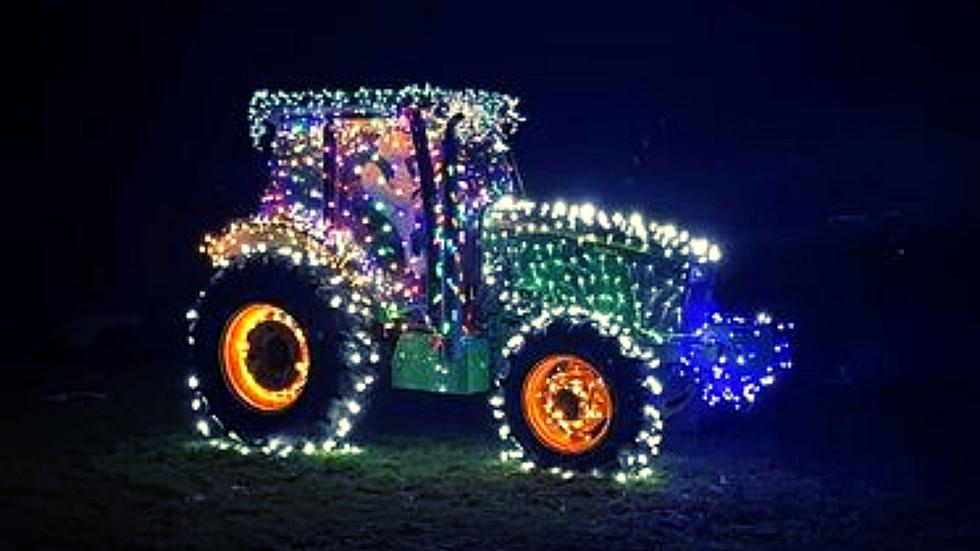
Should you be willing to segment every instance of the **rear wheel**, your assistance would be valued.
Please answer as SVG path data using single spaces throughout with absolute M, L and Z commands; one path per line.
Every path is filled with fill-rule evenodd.
M 538 333 L 527 336 L 523 345 L 509 359 L 509 373 L 500 382 L 500 394 L 490 400 L 498 408 L 494 415 L 502 420 L 501 436 L 517 445 L 520 454 L 539 466 L 565 468 L 582 471 L 597 469 L 609 470 L 644 466 L 656 448 L 659 414 L 654 406 L 656 397 L 645 382 L 650 363 L 626 356 L 615 338 L 606 336 L 588 323 L 555 322 Z
M 331 273 L 272 258 L 236 264 L 217 274 L 193 311 L 191 333 L 193 374 L 189 383 L 193 390 L 192 407 L 199 414 L 198 427 L 202 432 L 233 433 L 248 442 L 257 443 L 278 437 L 337 443 L 349 434 L 358 415 L 363 411 L 369 388 L 375 382 L 375 365 L 380 358 L 363 314 L 365 297 L 355 300 L 352 293 L 329 282 Z
M 249 303 L 232 315 L 226 325 L 221 338 L 219 360 L 226 385 L 231 394 L 244 405 L 258 412 L 273 413 L 282 412 L 297 402 L 305 389 L 310 367 L 310 354 L 305 332 L 299 322 L 283 308 L 267 303 Z

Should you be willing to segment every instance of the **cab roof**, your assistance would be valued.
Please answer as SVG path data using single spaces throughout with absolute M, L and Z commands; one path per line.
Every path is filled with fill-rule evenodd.
M 254 146 L 259 147 L 268 124 L 277 125 L 284 118 L 311 116 L 327 118 L 350 117 L 398 117 L 404 108 L 418 108 L 429 127 L 443 127 L 454 115 L 463 114 L 463 119 L 457 127 L 458 136 L 466 143 L 488 142 L 505 147 L 505 140 L 517 130 L 519 123 L 523 121 L 516 108 L 519 100 L 511 96 L 495 92 L 474 89 L 450 90 L 425 84 L 408 86 L 398 89 L 361 88 L 352 92 L 340 90 L 280 91 L 258 90 L 252 96 L 249 108 L 250 133 Z

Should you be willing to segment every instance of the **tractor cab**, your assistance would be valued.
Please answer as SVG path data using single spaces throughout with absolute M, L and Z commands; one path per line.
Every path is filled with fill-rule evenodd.
M 358 93 L 326 92 L 299 97 L 258 92 L 253 99 L 251 115 L 255 144 L 270 144 L 270 181 L 261 199 L 263 215 L 290 216 L 326 226 L 327 236 L 343 237 L 364 249 L 374 266 L 398 283 L 400 289 L 399 311 L 391 314 L 403 330 L 398 347 L 406 362 L 395 362 L 395 385 L 445 392 L 486 390 L 485 343 L 471 344 L 481 329 L 476 294 L 479 272 L 479 224 L 485 208 L 501 196 L 518 191 L 519 181 L 506 141 L 519 122 L 515 99 L 501 94 L 472 91 L 457 92 L 418 87 L 391 92 Z M 466 382 L 467 376 L 446 364 L 467 356 L 475 345 L 484 366 L 477 385 Z

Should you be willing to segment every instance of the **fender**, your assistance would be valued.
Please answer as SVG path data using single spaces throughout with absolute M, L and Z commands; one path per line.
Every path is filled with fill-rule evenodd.
M 290 258 L 294 263 L 326 268 L 340 278 L 352 289 L 370 292 L 376 287 L 385 287 L 381 271 L 370 265 L 370 260 L 362 248 L 353 243 L 345 232 L 333 230 L 328 232 L 325 224 L 308 222 L 302 219 L 285 215 L 268 216 L 258 215 L 251 218 L 231 221 L 219 234 L 206 234 L 199 248 L 200 252 L 208 256 L 213 267 L 217 269 L 228 267 L 234 262 L 248 259 L 254 256 L 272 255 Z

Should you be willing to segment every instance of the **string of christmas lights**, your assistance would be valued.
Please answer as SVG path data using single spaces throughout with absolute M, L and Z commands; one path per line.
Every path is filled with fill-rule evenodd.
M 517 99 L 501 94 L 474 90 L 450 91 L 428 86 L 411 86 L 396 90 L 323 91 L 294 93 L 259 91 L 253 95 L 249 115 L 254 143 L 259 146 L 269 124 L 276 129 L 272 144 L 271 181 L 263 197 L 262 212 L 266 217 L 287 216 L 314 223 L 320 211 L 328 228 L 350 232 L 354 240 L 406 290 L 405 301 L 393 310 L 408 316 L 411 323 L 435 324 L 444 334 L 462 324 L 475 324 L 475 311 L 469 301 L 467 273 L 472 270 L 463 257 L 463 248 L 477 237 L 473 222 L 485 205 L 513 189 L 513 169 L 509 163 L 506 140 L 523 120 L 516 110 Z M 426 152 L 438 200 L 428 235 L 423 232 L 425 221 L 420 193 L 420 152 L 413 136 L 413 120 L 421 120 Z M 449 163 L 444 158 L 449 143 L 453 146 L 453 157 Z M 323 189 L 332 190 L 325 205 Z M 428 315 L 441 312 L 436 320 Z
M 659 446 L 662 440 L 663 422 L 660 409 L 656 406 L 657 398 L 664 390 L 654 372 L 662 365 L 654 350 L 639 343 L 630 333 L 630 328 L 616 325 L 608 316 L 578 307 L 557 306 L 521 323 L 504 343 L 500 353 L 505 360 L 517 354 L 531 337 L 542 333 L 557 322 L 570 322 L 574 324 L 586 324 L 598 331 L 600 335 L 614 339 L 617 343 L 621 354 L 626 357 L 641 360 L 649 371 L 640 383 L 647 396 L 642 407 L 643 427 L 634 438 L 634 444 L 619 451 L 618 464 L 614 471 L 593 470 L 593 476 L 611 475 L 617 481 L 645 479 L 652 475 L 651 458 L 659 453 Z M 488 401 L 493 419 L 497 422 L 497 434 L 505 447 L 500 453 L 500 460 L 504 462 L 519 462 L 520 469 L 526 472 L 536 468 L 535 464 L 519 441 L 513 435 L 510 423 L 524 421 L 508 419 L 504 408 L 506 401 L 503 389 L 503 382 L 509 373 L 500 371 L 495 378 L 496 391 L 492 393 Z M 575 472 L 569 469 L 551 468 L 551 472 L 565 479 L 573 478 Z
M 691 379 L 700 387 L 702 399 L 711 407 L 724 402 L 737 410 L 753 403 L 761 389 L 774 383 L 778 371 L 792 368 L 789 338 L 796 325 L 792 323 L 775 323 L 770 315 L 761 312 L 751 319 L 735 315 L 724 315 L 716 312 L 694 332 L 694 339 L 689 340 L 682 349 L 678 374 Z
M 484 280 L 494 291 L 505 313 L 520 318 L 554 306 L 576 306 L 610 317 L 635 333 L 659 344 L 679 323 L 686 281 L 691 263 L 707 264 L 719 261 L 722 255 L 718 246 L 674 227 L 645 221 L 641 215 L 608 214 L 588 204 L 569 206 L 562 202 L 537 204 L 507 196 L 493 205 L 484 221 L 483 241 L 485 249 L 483 271 Z
M 518 462 L 522 471 L 536 468 L 511 431 L 502 391 L 511 360 L 531 340 L 559 322 L 587 325 L 615 344 L 622 356 L 644 363 L 642 427 L 633 444 L 622 450 L 617 466 L 606 472 L 619 482 L 648 478 L 662 437 L 661 381 L 674 379 L 653 375 L 665 366 L 697 387 L 705 403 L 744 407 L 775 379 L 776 370 L 790 368 L 788 336 L 793 324 L 774 324 L 768 315 L 746 317 L 703 314 L 709 302 L 693 298 L 723 256 L 718 245 L 677 227 L 584 204 L 538 203 L 513 196 L 520 188 L 506 142 L 522 121 L 515 98 L 485 91 L 450 91 L 425 85 L 392 90 L 256 92 L 249 107 L 250 134 L 256 147 L 270 144 L 270 178 L 256 216 L 233 222 L 216 235 L 207 235 L 201 247 L 217 271 L 212 282 L 253 262 L 284 261 L 319 273 L 328 307 L 351 318 L 343 340 L 343 359 L 354 368 L 325 421 L 332 430 L 322 442 L 271 437 L 260 442 L 244 442 L 210 412 L 201 380 L 192 373 L 188 380 L 197 429 L 217 447 L 285 456 L 295 452 L 356 451 L 346 440 L 376 378 L 380 346 L 368 328 L 435 331 L 432 338 L 453 348 L 463 335 L 489 340 L 496 391 L 490 395 L 491 411 L 505 446 L 500 459 Z M 204 292 L 188 314 L 190 346 Z M 445 357 L 439 357 L 431 381 L 451 374 Z M 571 470 L 555 468 L 548 471 L 565 479 L 575 475 Z
M 399 116 L 401 110 L 407 107 L 426 109 L 426 120 L 431 120 L 430 128 L 440 132 L 455 114 L 464 114 L 459 130 L 461 139 L 467 142 L 479 142 L 490 141 L 494 148 L 506 151 L 508 147 L 504 140 L 516 130 L 519 123 L 524 120 L 517 111 L 518 99 L 504 94 L 477 90 L 453 91 L 427 85 L 414 85 L 398 89 L 374 89 L 362 88 L 353 92 L 330 90 L 292 92 L 260 90 L 253 95 L 249 108 L 250 134 L 256 147 L 260 144 L 268 122 L 276 125 L 278 116 L 303 116 L 308 114 L 337 115 L 358 114 L 365 117 L 390 118 Z
M 483 242 L 485 246 L 483 276 L 508 333 L 499 352 L 505 367 L 498 372 L 497 385 L 507 376 L 506 360 L 522 347 L 530 334 L 538 334 L 560 319 L 590 324 L 604 336 L 614 338 L 623 356 L 643 360 L 652 371 L 662 363 L 656 347 L 663 345 L 680 323 L 680 304 L 684 294 L 684 285 L 691 262 L 706 266 L 721 259 L 718 246 L 670 225 L 661 225 L 636 215 L 609 214 L 590 205 L 567 205 L 562 202 L 538 204 L 527 200 L 505 197 L 490 207 L 484 221 Z M 662 391 L 661 382 L 651 372 L 642 382 L 649 395 L 643 411 L 646 426 L 636 435 L 638 448 L 622 450 L 617 471 L 608 473 L 618 481 L 647 478 L 651 475 L 650 458 L 658 453 L 663 422 L 656 398 Z M 501 453 L 501 460 L 519 460 L 524 471 L 535 466 L 511 433 L 504 409 L 504 394 L 499 390 L 489 399 L 493 417 L 499 421 L 498 433 L 507 446 Z M 555 474 L 565 478 L 573 476 L 572 471 L 559 469 Z
M 346 367 L 338 381 L 338 399 L 333 400 L 323 421 L 329 433 L 320 441 L 283 435 L 275 435 L 259 439 L 244 439 L 209 409 L 208 392 L 227 392 L 222 388 L 204 388 L 203 379 L 193 372 L 187 376 L 186 385 L 191 394 L 189 404 L 195 419 L 194 427 L 203 437 L 212 439 L 215 445 L 222 449 L 233 449 L 242 454 L 257 452 L 285 457 L 296 451 L 306 454 L 337 451 L 348 453 L 356 451 L 347 440 L 378 378 L 378 367 L 381 360 L 380 346 L 370 331 L 371 314 L 377 309 L 370 296 L 349 288 L 339 276 L 332 276 L 318 264 L 306 264 L 310 269 L 307 273 L 319 278 L 316 291 L 327 309 L 343 317 L 342 331 L 340 335 L 340 352 Z M 228 262 L 211 277 L 210 288 L 232 271 L 241 270 L 256 262 L 276 262 L 281 259 L 300 266 L 293 254 L 282 249 L 274 251 L 260 252 L 239 256 Z M 196 304 L 185 313 L 188 326 L 187 344 L 191 347 L 197 346 L 195 334 L 199 321 L 199 313 L 205 305 L 208 295 L 206 290 L 200 292 Z

